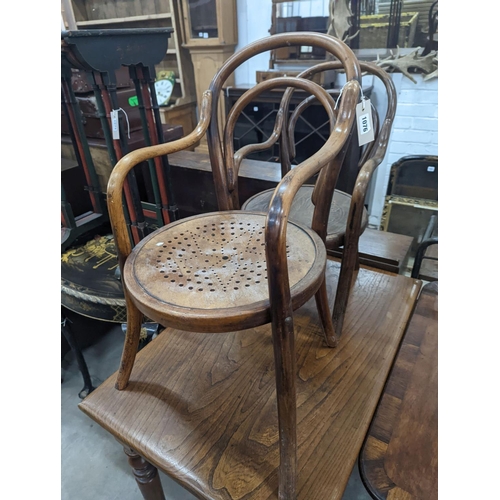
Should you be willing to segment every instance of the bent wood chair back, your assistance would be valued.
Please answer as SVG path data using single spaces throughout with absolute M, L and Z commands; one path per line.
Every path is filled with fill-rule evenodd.
M 375 138 L 372 146 L 365 151 L 356 180 L 350 203 L 343 248 L 342 264 L 336 293 L 332 318 L 335 330 L 339 335 L 342 330 L 350 292 L 353 281 L 354 272 L 359 269 L 359 239 L 363 231 L 362 217 L 369 185 L 375 171 L 385 157 L 396 112 L 397 104 L 397 94 L 393 81 L 387 72 L 373 63 L 365 62 L 361 64 L 363 70 L 376 77 L 383 83 L 387 96 L 387 107 L 384 119 Z M 329 66 L 333 68 L 333 63 Z
M 388 104 L 384 124 L 385 145 L 381 147 L 378 141 L 381 130 L 379 113 L 371 101 L 370 103 L 373 121 L 374 140 L 360 147 L 358 166 L 358 172 L 368 159 L 377 154 L 381 161 L 385 155 L 386 148 L 396 109 L 397 98 L 395 88 L 389 75 L 381 68 L 373 63 L 360 61 L 360 67 L 362 72 L 379 78 L 384 85 L 386 91 Z M 282 126 L 286 133 L 283 138 L 285 153 L 282 162 L 283 171 L 288 172 L 291 167 L 291 163 L 296 155 L 296 148 L 294 139 L 295 133 L 295 127 L 300 116 L 316 99 L 314 95 L 309 96 L 296 106 L 288 120 L 290 103 L 294 88 L 289 88 L 284 94 L 279 111 L 283 113 L 284 118 Z M 297 77 L 309 79 L 319 72 L 333 70 L 341 70 L 343 65 L 338 61 L 326 61 L 303 71 Z M 327 199 L 332 199 L 340 171 L 338 169 L 330 179 L 330 184 L 322 188 L 326 191 L 323 196 Z M 358 143 L 355 130 L 351 138 L 351 147 L 356 147 Z M 316 192 L 321 184 L 317 182 L 312 195 L 312 203 L 316 204 Z M 367 225 L 362 225 L 360 229 L 362 233 Z M 326 92 L 333 94 L 334 90 L 330 89 Z M 336 246 L 327 244 L 328 248 Z
M 222 89 L 226 81 L 238 66 L 257 54 L 282 47 L 306 45 L 324 49 L 339 61 L 339 66 L 346 72 L 346 82 L 355 80 L 361 85 L 361 72 L 358 61 L 353 53 L 343 42 L 329 35 L 312 32 L 299 32 L 295 33 L 281 33 L 256 41 L 237 52 L 227 59 L 212 81 L 209 88 L 212 92 L 212 118 L 207 133 L 209 152 L 216 188 L 217 201 L 220 210 L 240 208 L 237 198 L 237 178 L 234 174 L 234 164 L 227 161 L 222 138 L 225 134 L 217 118 L 217 110 Z M 283 124 L 287 121 L 283 114 Z M 288 172 L 282 169 L 283 176 Z M 248 154 L 248 151 L 240 154 Z
M 283 77 L 262 82 L 246 92 L 235 104 L 228 114 L 223 139 L 223 149 L 227 174 L 228 189 L 232 196 L 233 206 L 239 209 L 238 188 L 238 175 L 241 162 L 249 152 L 268 148 L 269 141 L 276 141 L 281 136 L 284 120 L 284 112 L 281 108 L 277 114 L 273 135 L 264 143 L 247 145 L 234 152 L 234 146 L 233 135 L 237 120 L 246 106 L 262 92 L 277 88 L 300 89 L 308 92 L 323 105 L 330 123 L 330 134 L 333 134 L 338 115 L 333 98 L 321 87 L 311 81 L 297 78 Z M 331 184 L 331 178 L 336 176 L 345 155 L 349 142 L 349 136 L 339 153 L 319 173 L 320 180 L 317 186 L 324 186 L 314 194 L 316 209 L 313 213 L 311 227 L 325 241 L 328 222 L 330 194 L 327 186 Z M 324 157 L 317 157 L 324 163 Z

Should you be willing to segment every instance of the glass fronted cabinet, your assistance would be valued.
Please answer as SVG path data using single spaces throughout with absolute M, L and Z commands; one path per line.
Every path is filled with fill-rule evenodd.
M 218 45 L 235 45 L 237 42 L 236 9 L 235 1 L 231 0 L 182 0 L 184 24 L 184 42 L 187 47 Z

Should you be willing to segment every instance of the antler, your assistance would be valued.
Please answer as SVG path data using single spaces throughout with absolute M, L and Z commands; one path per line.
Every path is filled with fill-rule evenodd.
M 397 53 L 395 57 L 391 50 L 391 56 L 381 61 L 378 54 L 376 64 L 387 69 L 399 70 L 413 82 L 417 83 L 416 81 L 409 72 L 409 68 L 416 68 L 422 71 L 426 76 L 423 80 L 428 80 L 437 76 L 437 52 L 433 51 L 425 56 L 421 57 L 418 53 L 421 47 L 416 48 L 415 50 L 408 54 L 400 57 L 399 52 L 399 47 L 397 47 Z
M 350 36 L 348 35 L 346 35 L 342 42 L 346 43 L 348 41 L 353 39 L 357 37 L 360 32 L 360 30 L 358 30 L 355 34 Z
M 425 76 L 424 76 L 423 80 L 425 81 L 429 80 L 438 76 L 438 54 L 436 51 L 433 61 L 434 67 L 435 65 L 435 70 Z
M 327 34 L 334 36 L 344 41 L 354 38 L 359 32 L 350 37 L 348 36 L 343 40 L 344 35 L 352 25 L 350 18 L 353 16 L 349 6 L 349 0 L 330 0 L 329 10 L 330 14 L 330 23 L 328 29 Z

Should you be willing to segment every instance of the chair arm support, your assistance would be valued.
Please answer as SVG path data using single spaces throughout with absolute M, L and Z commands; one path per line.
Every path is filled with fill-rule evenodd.
M 353 230 L 360 231 L 364 204 L 369 184 L 374 172 L 380 163 L 380 160 L 375 162 L 375 159 L 369 159 L 362 167 L 359 172 L 356 181 L 353 191 L 351 200 L 346 233 L 346 239 L 349 233 L 352 233 Z
M 289 141 L 289 145 L 288 149 L 289 153 L 288 157 L 290 162 L 296 157 L 296 150 L 295 143 L 294 139 L 295 129 L 298 119 L 307 108 L 317 100 L 315 96 L 311 95 L 299 103 L 295 108 L 290 117 L 288 125 L 288 135 L 287 140 Z M 336 118 L 337 111 L 334 107 L 333 112 Z M 334 93 L 330 90 L 326 91 L 330 94 Z M 288 105 L 286 109 L 288 113 Z
M 243 94 L 230 111 L 227 117 L 224 136 L 224 151 L 225 167 L 228 190 L 230 193 L 237 192 L 238 169 L 241 161 L 241 151 L 246 149 L 242 148 L 235 156 L 232 134 L 237 120 L 243 110 L 255 97 L 264 91 L 285 86 L 288 87 L 299 88 L 315 95 L 328 112 L 330 121 L 333 127 L 334 117 L 333 112 L 334 102 L 330 95 L 321 87 L 315 83 L 310 81 L 296 78 L 286 77 L 280 77 L 261 82 Z M 285 116 L 283 110 L 279 110 L 276 119 L 275 125 L 272 136 L 267 140 L 265 144 L 273 144 L 282 134 L 282 130 Z M 258 148 L 263 145 L 257 145 Z
M 277 187 L 270 202 L 270 207 L 266 221 L 266 254 L 268 265 L 268 279 L 270 291 L 270 300 L 283 301 L 275 310 L 280 310 L 287 315 L 291 313 L 289 282 L 286 255 L 286 227 L 293 200 L 300 187 L 312 176 L 319 172 L 324 165 L 332 161 L 339 152 L 348 138 L 355 118 L 355 106 L 358 99 L 360 87 L 359 83 L 354 80 L 346 84 L 336 123 L 333 132 L 327 141 L 319 151 L 286 174 Z
M 247 156 L 255 152 L 263 151 L 274 145 L 280 137 L 283 123 L 283 110 L 279 108 L 276 118 L 274 128 L 269 138 L 265 142 L 254 144 L 249 144 L 244 146 L 234 153 L 234 174 L 231 170 L 227 173 L 231 175 L 228 180 L 229 189 L 230 191 L 234 190 L 235 184 L 235 180 L 238 176 L 241 163 Z
M 113 170 L 108 181 L 107 192 L 108 209 L 113 233 L 117 248 L 119 264 L 122 271 L 126 259 L 132 250 L 132 246 L 128 234 L 123 207 L 123 188 L 126 177 L 133 167 L 146 160 L 160 156 L 174 153 L 188 148 L 197 143 L 205 133 L 209 126 L 212 96 L 211 91 L 205 91 L 203 95 L 200 113 L 200 119 L 195 129 L 188 135 L 178 140 L 153 146 L 146 147 L 130 152 L 118 161 Z
M 362 166 L 358 174 L 352 195 L 346 230 L 346 242 L 344 248 L 344 256 L 354 235 L 357 235 L 353 242 L 357 246 L 357 238 L 360 234 L 363 209 L 368 187 L 373 174 L 376 169 L 382 161 L 385 155 L 392 125 L 392 115 L 385 120 L 380 132 L 378 144 L 372 151 L 372 155 Z

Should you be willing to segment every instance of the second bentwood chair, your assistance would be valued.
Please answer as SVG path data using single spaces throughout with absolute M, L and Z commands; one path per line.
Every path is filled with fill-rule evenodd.
M 380 128 L 377 110 L 372 106 L 373 126 L 376 138 L 360 150 L 359 170 L 352 196 L 347 193 L 334 189 L 339 174 L 340 168 L 331 176 L 331 184 L 328 188 L 328 199 L 332 200 L 328 207 L 330 211 L 326 233 L 323 237 L 328 251 L 344 247 L 340 275 L 332 314 L 334 333 L 337 337 L 341 335 L 350 292 L 355 272 L 359 267 L 358 249 L 359 238 L 368 225 L 368 215 L 364 206 L 370 180 L 376 168 L 384 159 L 396 110 L 397 100 L 396 90 L 391 78 L 386 71 L 373 63 L 360 61 L 361 70 L 380 79 L 386 89 L 387 107 L 383 123 Z M 284 94 L 279 111 L 282 115 L 282 137 L 276 129 L 265 147 L 270 147 L 280 136 L 282 149 L 282 170 L 285 175 L 291 168 L 291 161 L 295 156 L 294 132 L 297 121 L 303 111 L 314 102 L 316 96 L 310 96 L 297 105 L 287 124 L 287 120 L 293 88 L 289 88 Z M 315 185 L 304 185 L 299 189 L 291 208 L 289 219 L 311 228 L 315 208 L 318 204 L 315 198 Z M 267 211 L 274 191 L 271 189 L 257 194 L 248 199 L 242 206 L 242 210 L 257 211 Z M 318 64 L 300 73 L 297 77 L 309 79 L 317 73 L 329 70 L 339 70 L 343 67 L 339 61 L 327 61 Z M 262 145 L 242 148 L 237 156 L 239 162 L 248 154 L 258 149 Z M 358 143 L 353 136 L 352 148 Z
M 355 119 L 355 108 L 359 100 L 361 73 L 359 63 L 350 49 L 341 41 L 325 34 L 303 32 L 274 35 L 253 43 L 230 57 L 215 76 L 201 103 L 199 124 L 192 133 L 180 140 L 131 152 L 119 161 L 112 172 L 108 186 L 108 207 L 117 248 L 127 306 L 127 333 L 115 388 L 125 392 L 134 367 L 143 315 L 165 326 L 193 332 L 211 333 L 236 331 L 271 323 L 275 369 L 279 440 L 278 497 L 282 500 L 296 499 L 297 469 L 297 426 L 295 381 L 296 371 L 293 312 L 315 295 L 326 339 L 334 340 L 325 284 L 326 248 L 324 242 L 331 196 L 330 186 L 345 152 Z M 331 123 L 331 133 L 325 145 L 315 154 L 288 172 L 276 188 L 268 210 L 263 213 L 238 210 L 234 203 L 235 169 L 227 168 L 233 161 L 231 126 L 237 115 L 260 91 L 286 87 L 301 89 L 315 96 L 326 109 Z M 218 203 L 220 211 L 175 221 L 153 232 L 132 249 L 123 212 L 122 191 L 126 176 L 134 166 L 148 159 L 186 149 L 197 143 L 206 131 Z M 306 79 L 285 77 L 262 82 L 242 96 L 228 118 L 225 134 L 221 134 L 217 112 L 222 86 L 234 69 L 250 57 L 269 50 L 290 45 L 305 45 L 323 48 L 340 61 L 347 80 L 335 117 L 333 99 L 322 87 Z M 155 464 L 167 464 L 175 469 L 153 441 L 151 435 L 140 437 L 142 426 L 117 420 L 116 410 L 85 402 L 80 405 L 82 410 L 107 429 L 120 441 Z M 310 228 L 288 220 L 293 199 L 302 185 L 316 173 L 321 178 L 315 194 L 316 206 Z M 134 381 L 133 391 L 155 391 Z M 183 470 L 177 472 L 185 478 L 190 472 Z M 155 339 L 148 348 L 153 350 Z

